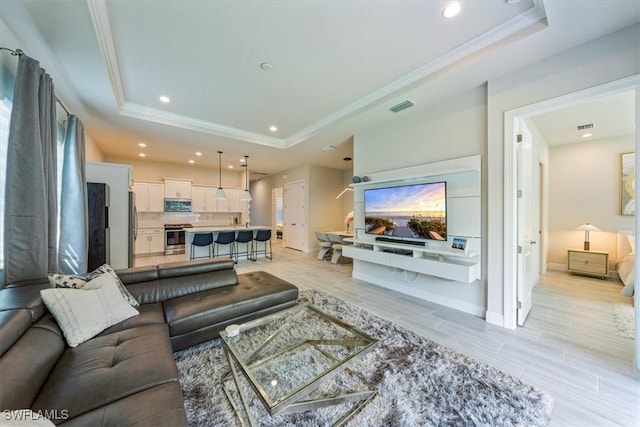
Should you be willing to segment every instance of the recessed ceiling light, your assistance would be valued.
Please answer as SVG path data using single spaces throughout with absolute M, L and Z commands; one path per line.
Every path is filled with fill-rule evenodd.
M 583 135 L 582 133 L 582 138 L 588 138 L 592 136 L 592 133 L 584 133 Z
M 265 71 L 269 71 L 272 70 L 273 66 L 271 63 L 265 62 L 260 64 L 260 68 Z
M 233 169 L 235 167 L 232 165 L 228 165 L 229 170 L 230 169 Z
M 275 132 L 279 129 L 276 126 L 272 125 L 273 126 L 269 126 L 271 127 L 269 128 L 271 132 Z
M 442 13 L 443 17 L 448 19 L 454 17 L 459 14 L 461 10 L 461 6 L 459 2 L 455 1 L 447 4 L 445 8 Z
M 163 95 L 159 97 L 159 100 L 164 103 L 170 103 L 170 98 L 167 96 Z
M 139 157 L 146 157 L 146 154 L 144 153 L 139 153 Z
M 202 156 L 202 153 L 200 152 L 195 152 L 195 155 L 198 156 Z
M 323 151 L 330 151 L 335 149 L 336 147 L 332 145 L 328 145 L 323 147 L 320 149 Z
M 191 164 L 194 164 L 195 162 L 195 161 L 191 159 L 187 161 Z
M 143 148 L 147 146 L 146 143 L 141 142 L 141 143 L 138 144 L 138 146 Z

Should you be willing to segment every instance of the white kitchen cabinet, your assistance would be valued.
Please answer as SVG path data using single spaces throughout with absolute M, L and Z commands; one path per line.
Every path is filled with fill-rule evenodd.
M 192 199 L 192 186 L 190 181 L 170 180 L 165 180 L 164 189 L 165 198 Z
M 216 188 L 210 187 L 196 186 L 192 186 L 192 212 L 217 212 L 217 201 L 215 198 Z
M 134 181 L 133 187 L 132 187 L 136 197 L 135 201 L 137 210 L 140 212 L 164 212 L 164 184 L 160 183 L 152 183 L 148 182 Z
M 235 189 L 224 189 L 227 199 L 217 199 L 217 212 L 241 212 L 240 203 L 240 198 L 241 190 Z
M 139 229 L 135 243 L 135 247 L 134 251 L 135 255 L 143 255 L 164 253 L 165 247 L 165 234 L 164 229 L 160 228 L 155 229 Z

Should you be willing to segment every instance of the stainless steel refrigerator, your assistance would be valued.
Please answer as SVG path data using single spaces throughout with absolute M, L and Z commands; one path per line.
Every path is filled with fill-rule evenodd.
M 133 191 L 129 191 L 128 196 L 129 201 L 128 240 L 129 247 L 128 250 L 128 267 L 134 267 L 134 262 L 135 240 L 137 239 L 138 225 L 138 216 L 135 201 L 135 194 Z
M 100 260 L 109 263 L 115 270 L 133 266 L 133 246 L 135 235 L 135 204 L 130 190 L 131 180 L 131 167 L 127 165 L 87 162 L 87 182 L 106 184 L 108 193 L 108 208 L 106 212 L 108 220 L 108 227 L 104 227 L 108 243 L 103 250 Z
M 87 182 L 88 216 L 88 271 L 92 271 L 103 264 L 110 263 L 110 241 L 109 218 L 109 185 L 102 183 L 95 183 Z

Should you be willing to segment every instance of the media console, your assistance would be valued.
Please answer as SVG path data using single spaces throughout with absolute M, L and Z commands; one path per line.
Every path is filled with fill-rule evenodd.
M 419 246 L 412 244 L 391 242 L 382 240 L 372 240 L 344 239 L 352 241 L 353 245 L 343 246 L 343 255 L 355 259 L 376 264 L 384 265 L 405 270 L 461 282 L 469 283 L 480 279 L 480 271 L 479 252 L 464 252 L 442 247 L 431 247 Z

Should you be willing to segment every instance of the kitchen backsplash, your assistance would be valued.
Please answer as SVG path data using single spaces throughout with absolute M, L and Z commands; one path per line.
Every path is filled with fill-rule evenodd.
M 191 224 L 195 226 L 223 226 L 230 225 L 237 221 L 237 224 L 242 224 L 241 213 L 172 213 L 150 212 L 138 212 L 138 228 L 150 228 L 161 227 L 167 224 Z

